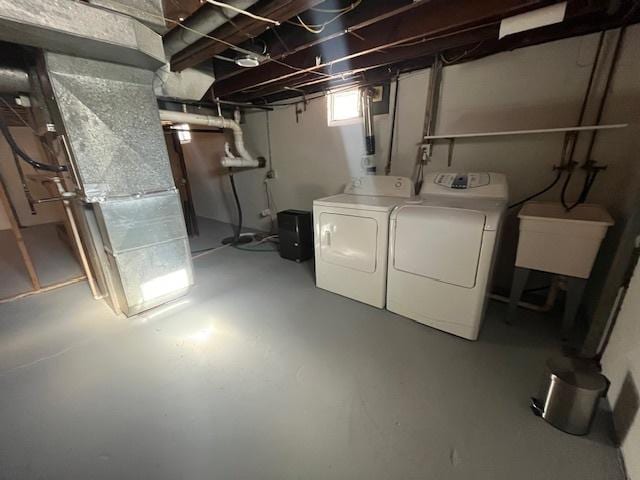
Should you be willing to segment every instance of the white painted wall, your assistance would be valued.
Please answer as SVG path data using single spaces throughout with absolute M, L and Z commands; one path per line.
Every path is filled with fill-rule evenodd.
M 597 46 L 598 36 L 593 34 L 502 53 L 475 61 L 445 68 L 436 133 L 555 127 L 576 124 Z M 269 112 L 272 163 L 279 176 L 270 182 L 277 210 L 290 208 L 311 209 L 313 199 L 339 192 L 351 176 L 360 174 L 360 158 L 363 151 L 361 124 L 327 127 L 325 97 L 310 102 L 298 124 L 293 106 Z M 590 200 L 605 204 L 616 218 L 623 219 L 628 212 L 629 194 L 634 188 L 632 180 L 638 173 L 637 163 L 640 150 L 640 111 L 637 107 L 640 94 L 640 63 L 636 58 L 640 43 L 640 25 L 629 29 L 603 122 L 632 124 L 625 130 L 600 133 L 594 153 L 595 160 L 610 165 L 596 183 Z M 563 135 L 537 135 L 531 136 L 460 140 L 456 142 L 452 168 L 447 168 L 447 145 L 439 143 L 434 149 L 434 159 L 426 170 L 447 170 L 498 171 L 508 175 L 512 200 L 521 199 L 547 185 L 553 178 L 552 166 L 559 162 L 563 144 Z M 400 83 L 398 113 L 393 151 L 392 175 L 412 176 L 422 133 L 429 69 L 401 76 Z M 227 222 L 234 215 L 226 179 L 220 184 L 220 170 L 215 166 L 221 153 L 204 144 L 200 146 L 197 140 L 187 148 L 197 213 Z M 269 229 L 269 221 L 258 216 L 267 205 L 263 182 L 265 169 L 237 173 L 236 177 L 248 227 Z M 256 155 L 268 156 L 266 113 L 249 113 L 243 126 L 249 150 Z M 505 238 L 496 276 L 503 286 L 508 286 L 513 262 L 517 224 L 513 212 L 506 225 Z M 379 173 L 383 169 L 388 154 L 390 115 L 376 115 L 375 124 Z M 588 137 L 582 134 L 576 159 L 582 161 Z M 570 190 L 574 194 L 582 184 L 582 174 L 579 170 Z M 541 198 L 558 200 L 559 185 Z M 598 73 L 596 85 L 602 87 L 606 71 Z M 596 101 L 588 109 L 588 121 L 593 121 Z M 613 42 L 607 42 L 605 51 L 610 55 Z
M 563 126 L 575 124 L 597 44 L 597 35 L 589 35 L 503 53 L 469 63 L 444 68 L 442 98 L 436 133 Z M 339 192 L 350 176 L 359 174 L 362 137 L 360 124 L 328 128 L 326 120 L 326 101 L 321 99 L 310 102 L 300 122 L 296 123 L 293 106 L 269 113 L 273 165 L 279 176 L 271 183 L 278 208 L 310 208 L 313 198 Z M 455 145 L 453 167 L 447 168 L 447 145 L 441 144 L 434 148 L 434 160 L 427 170 L 492 170 L 506 173 L 509 177 L 512 199 L 519 199 L 543 187 L 553 178 L 551 166 L 559 161 L 563 140 L 562 135 L 538 136 L 460 140 Z M 633 52 L 640 48 L 640 27 L 630 28 L 604 122 L 629 122 L 633 125 L 623 131 L 600 133 L 594 159 L 610 165 L 594 188 L 593 199 L 610 206 L 615 214 L 621 198 L 625 197 L 630 171 L 640 147 L 640 110 L 631 102 L 640 96 L 638 62 L 633 60 Z M 401 76 L 397 125 L 393 154 L 392 175 L 412 175 L 422 130 L 429 71 L 425 70 Z M 263 171 L 238 173 L 243 201 L 259 208 L 252 211 L 247 207 L 247 222 L 254 227 L 265 226 L 256 214 L 266 205 L 262 185 Z M 248 144 L 253 153 L 267 156 L 266 113 L 250 113 L 244 126 Z M 390 115 L 376 116 L 379 169 L 383 168 L 387 156 Z M 216 211 L 216 218 L 228 220 L 228 212 Z M 547 198 L 557 198 L 557 189 L 547 194 Z
M 608 396 L 614 412 L 614 420 L 622 445 L 621 445 L 629 478 L 633 480 L 640 480 L 640 400 L 639 396 L 640 382 L 640 263 L 638 263 L 623 304 L 609 343 L 602 360 L 604 372 L 611 382 Z
M 0 137 L 0 171 L 6 183 L 9 195 L 12 201 L 20 222 L 24 226 L 30 226 L 63 221 L 64 213 L 60 204 L 43 204 L 36 207 L 37 215 L 32 215 L 27 201 L 23 191 L 19 175 L 10 149 L 4 138 Z M 38 161 L 47 162 L 39 144 L 33 133 L 26 127 L 12 127 L 11 131 L 16 141 L 24 151 Z M 45 198 L 51 195 L 37 183 L 29 182 L 29 187 L 34 198 Z M 4 209 L 0 205 L 0 230 L 9 229 L 10 225 Z M 26 175 L 40 173 L 23 162 L 23 170 Z

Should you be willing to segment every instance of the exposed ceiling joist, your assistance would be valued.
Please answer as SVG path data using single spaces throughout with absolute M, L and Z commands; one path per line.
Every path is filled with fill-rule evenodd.
M 546 5 L 553 2 L 538 0 L 488 0 L 480 2 L 476 0 L 430 0 L 416 3 L 414 8 L 406 9 L 398 14 L 391 16 L 383 23 L 375 22 L 358 29 L 358 37 L 346 36 L 335 38 L 312 48 L 287 56 L 287 64 L 294 66 L 298 70 L 293 70 L 284 65 L 271 62 L 252 69 L 244 74 L 216 82 L 215 91 L 217 96 L 223 97 L 245 90 L 272 84 L 310 72 L 315 72 L 321 76 L 332 75 L 331 71 L 343 63 L 352 63 L 356 58 L 374 53 L 403 43 L 415 41 L 425 38 L 433 38 L 498 21 L 503 18 Z M 322 61 L 317 62 L 318 56 Z
M 448 47 L 448 58 L 454 63 L 474 60 L 498 53 L 566 38 L 588 34 L 608 29 L 619 28 L 626 20 L 624 14 L 610 16 L 605 22 L 598 14 L 591 14 L 583 17 L 575 17 L 562 23 L 534 30 L 523 32 L 500 39 L 496 36 L 484 41 L 476 48 L 466 46 L 456 48 Z M 426 55 L 395 63 L 392 69 L 387 66 L 375 66 L 365 69 L 360 69 L 355 77 L 325 79 L 324 81 L 312 80 L 305 84 L 301 82 L 297 87 L 304 90 L 307 96 L 326 89 L 348 86 L 359 82 L 374 83 L 388 81 L 400 73 L 431 67 L 435 55 Z M 279 92 L 262 96 L 271 102 L 284 100 L 293 96 L 292 91 L 280 90 Z M 640 15 L 636 15 L 631 19 L 631 23 L 637 23 L 640 19 Z M 245 96 L 237 96 L 239 100 Z M 249 99 L 247 94 L 245 100 Z
M 229 43 L 236 45 L 265 32 L 270 25 L 263 21 L 257 20 L 247 16 L 240 16 L 220 27 L 213 32 L 202 32 Z M 172 57 L 171 62 L 171 70 L 178 71 L 195 66 L 226 50 L 228 46 L 224 43 L 207 38 L 203 38 Z M 250 11 L 255 14 L 277 21 L 285 21 L 319 4 L 325 0 L 272 0 L 256 4 Z
M 319 35 L 309 32 L 300 26 L 291 24 L 284 24 L 277 28 L 277 32 L 273 33 L 272 40 L 269 44 L 269 54 L 271 60 L 287 61 L 288 56 L 319 45 L 324 42 L 346 35 L 357 36 L 357 31 L 361 28 L 380 22 L 418 6 L 420 2 L 413 2 L 409 0 L 397 0 L 393 2 L 386 0 L 362 0 L 367 2 L 362 3 L 356 8 L 341 17 L 339 21 L 333 22 L 327 25 Z M 233 76 L 247 71 L 236 68 L 230 71 L 223 70 L 218 76 L 221 81 Z M 327 19 L 313 16 L 313 23 L 320 22 Z M 310 17 L 307 13 L 304 17 Z

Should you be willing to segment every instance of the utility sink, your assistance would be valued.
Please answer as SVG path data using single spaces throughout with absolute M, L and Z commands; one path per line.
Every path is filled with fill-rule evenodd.
M 520 233 L 516 261 L 516 267 L 532 269 L 584 279 L 588 278 L 602 241 L 609 227 L 615 223 L 612 218 L 602 206 L 595 204 L 581 204 L 567 212 L 561 203 L 551 202 L 527 202 L 518 214 L 520 221 Z

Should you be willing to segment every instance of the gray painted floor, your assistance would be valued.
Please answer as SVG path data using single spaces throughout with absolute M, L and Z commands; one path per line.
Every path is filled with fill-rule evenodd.
M 536 390 L 543 360 L 558 347 L 554 322 L 525 311 L 516 327 L 503 325 L 504 305 L 491 304 L 479 342 L 468 342 L 392 314 L 315 288 L 311 263 L 301 264 L 283 260 L 278 255 L 225 248 L 195 260 L 196 285 L 187 297 L 132 319 L 114 317 L 104 303 L 92 299 L 85 283 L 0 306 L 0 478 L 95 479 L 512 479 L 623 479 L 616 450 L 608 439 L 608 417 L 601 413 L 590 437 L 574 437 L 556 430 L 530 413 L 527 399 Z

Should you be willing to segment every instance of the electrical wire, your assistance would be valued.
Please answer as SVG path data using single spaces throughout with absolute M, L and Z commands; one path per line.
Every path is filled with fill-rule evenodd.
M 344 15 L 352 11 L 356 8 L 361 4 L 363 0 L 357 0 L 350 5 L 350 6 L 340 10 L 339 12 L 335 12 L 327 11 L 323 13 L 336 13 L 338 14 L 326 21 L 319 24 L 308 24 L 303 21 L 299 15 L 295 16 L 299 22 L 299 23 L 292 21 L 287 21 L 287 23 L 303 28 L 312 33 L 317 34 L 322 33 L 326 27 L 340 18 Z M 311 9 L 317 11 L 321 11 L 323 10 Z
M 236 249 L 240 250 L 258 252 L 274 252 L 280 250 L 277 248 L 254 248 L 266 242 L 271 242 L 275 243 L 278 238 L 278 235 L 270 235 L 253 244 L 245 246 L 233 245 Z
M 241 53 L 255 55 L 255 52 L 239 47 L 229 42 L 205 33 L 199 31 L 185 25 L 181 22 L 170 18 L 144 11 L 134 7 L 129 7 L 130 10 L 133 10 L 148 16 L 163 20 L 199 36 L 203 38 L 207 38 L 214 41 L 222 44 L 233 50 Z M 269 61 L 290 69 L 294 71 L 306 71 L 307 69 L 296 67 L 276 59 L 270 58 Z M 319 76 L 329 77 L 331 76 L 322 72 L 310 71 L 309 72 Z
M 449 65 L 463 59 L 464 58 L 476 51 L 484 42 L 485 41 L 480 41 L 479 43 L 472 48 L 468 50 L 466 50 L 461 54 L 453 59 L 446 59 L 445 55 L 442 53 L 440 54 L 440 58 L 445 65 Z
M 277 26 L 281 24 L 279 21 L 274 20 L 261 16 L 257 15 L 245 10 L 236 7 L 225 3 L 214 0 L 205 0 L 207 3 L 223 8 L 229 9 L 239 14 L 247 16 L 254 19 L 273 24 Z
M 6 122 L 2 116 L 0 116 L 0 133 L 2 133 L 13 153 L 31 166 L 36 169 L 59 173 L 60 172 L 64 172 L 68 170 L 67 166 L 42 163 L 34 159 L 24 152 L 15 141 Z
M 327 9 L 323 8 L 315 7 L 310 8 L 310 10 L 323 13 L 341 13 L 347 11 L 348 11 L 354 8 L 353 3 L 349 5 L 349 6 L 341 8 L 335 9 Z

